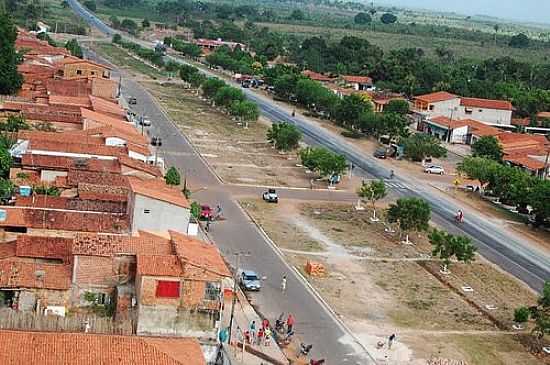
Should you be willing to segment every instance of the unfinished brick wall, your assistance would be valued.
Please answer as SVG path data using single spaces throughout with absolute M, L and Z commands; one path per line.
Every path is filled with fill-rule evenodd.
M 80 287 L 97 286 L 112 286 L 115 273 L 113 269 L 112 257 L 83 256 L 79 256 L 75 256 L 74 263 L 74 270 L 75 284 Z
M 160 298 L 156 297 L 157 280 L 174 281 L 174 278 L 151 277 L 147 277 L 142 277 L 142 281 L 140 295 L 140 303 L 147 305 L 168 305 L 188 309 L 193 309 L 199 307 L 204 304 L 205 290 L 205 281 L 181 281 L 180 288 L 180 298 Z

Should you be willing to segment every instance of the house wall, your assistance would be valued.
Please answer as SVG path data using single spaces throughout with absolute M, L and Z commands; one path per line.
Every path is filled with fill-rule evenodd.
M 430 116 L 445 116 L 450 118 L 452 113 L 453 115 L 452 120 L 460 119 L 456 115 L 458 110 L 460 109 L 460 101 L 459 97 L 454 99 L 448 100 L 432 103 L 430 103 L 426 112 Z M 430 106 L 434 106 L 432 110 L 430 110 Z
M 38 302 L 40 307 L 44 308 L 48 306 L 67 306 L 69 299 L 69 290 L 34 289 L 26 289 L 19 292 L 18 309 L 22 311 L 34 311 Z
M 142 154 L 138 153 L 134 151 L 129 150 L 128 152 L 128 156 L 131 158 L 142 161 L 143 162 L 147 162 L 148 158 L 149 157 Z
M 110 71 L 106 68 L 91 64 L 90 63 L 82 62 L 83 63 L 66 64 L 64 68 L 63 78 L 67 80 L 74 79 L 91 78 L 96 77 L 100 77 L 108 79 L 110 78 Z
M 485 109 L 483 108 L 467 108 L 462 105 L 459 109 L 458 117 L 456 118 L 453 116 L 454 119 L 460 118 L 461 119 L 472 119 L 491 124 L 511 125 L 512 117 L 512 111 L 508 110 Z M 470 112 L 465 111 L 469 110 Z
M 107 99 L 115 99 L 118 91 L 118 84 L 116 81 L 99 78 L 93 78 L 92 81 L 92 86 L 91 95 Z
M 133 232 L 137 232 L 138 230 L 163 231 L 173 230 L 185 233 L 187 230 L 190 218 L 190 209 L 183 208 L 163 201 L 150 198 L 137 194 L 133 194 L 133 210 L 131 223 Z M 145 213 L 146 209 L 150 213 Z
M 106 138 L 105 139 L 105 144 L 109 146 L 125 146 L 127 145 L 127 141 L 121 138 L 115 137 L 108 137 Z
M 46 182 L 54 182 L 56 178 L 57 177 L 61 176 L 66 177 L 68 172 L 64 171 L 45 170 L 41 170 L 41 174 L 40 177 L 41 181 Z
M 468 126 L 465 126 L 453 129 L 451 137 L 451 143 L 466 143 L 466 139 L 468 134 Z

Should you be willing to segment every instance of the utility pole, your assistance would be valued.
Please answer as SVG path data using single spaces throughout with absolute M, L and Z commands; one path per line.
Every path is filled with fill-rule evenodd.
M 240 263 L 240 256 L 250 256 L 249 252 L 246 253 L 242 252 L 238 252 L 233 254 L 236 256 L 236 266 L 234 274 L 234 280 L 233 291 L 231 311 L 230 317 L 229 330 L 228 343 L 231 344 L 232 334 L 232 330 L 236 300 L 237 293 L 238 287 L 238 274 Z

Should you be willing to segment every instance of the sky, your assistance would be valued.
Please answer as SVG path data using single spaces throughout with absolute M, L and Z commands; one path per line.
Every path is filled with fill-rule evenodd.
M 409 7 L 412 8 L 421 8 L 435 10 L 451 11 L 467 15 L 488 15 L 508 19 L 545 23 L 550 23 L 550 0 L 452 0 L 375 0 L 375 3 Z

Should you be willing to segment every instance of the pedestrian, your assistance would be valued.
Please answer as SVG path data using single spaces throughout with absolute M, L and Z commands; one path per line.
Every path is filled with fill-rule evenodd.
M 289 314 L 288 318 L 287 319 L 287 334 L 289 334 L 293 331 L 293 327 L 295 322 L 295 320 L 292 314 Z
M 266 318 L 265 317 L 262 321 L 262 327 L 264 330 L 268 328 L 269 328 L 270 324 L 269 320 Z
M 250 324 L 249 328 L 250 334 L 250 342 L 251 344 L 255 342 L 256 334 L 256 322 L 253 320 Z
M 393 343 L 396 337 L 396 336 L 397 335 L 393 334 L 389 336 L 388 345 L 388 349 L 391 349 Z
M 284 294 L 286 290 L 287 282 L 286 275 L 284 275 L 281 282 L 281 290 Z
M 242 343 L 244 340 L 244 335 L 240 327 L 238 325 L 236 330 L 237 336 L 237 341 L 238 343 Z
M 270 344 L 271 337 L 272 333 L 270 328 L 268 327 L 266 327 L 264 333 L 265 342 L 265 346 L 269 346 Z
M 207 219 L 206 226 L 205 225 L 205 229 L 208 233 L 210 230 L 210 224 L 211 220 L 209 219 Z
M 264 329 L 262 328 L 261 327 L 258 331 L 257 339 L 257 343 L 260 347 L 263 343 L 264 339 Z

